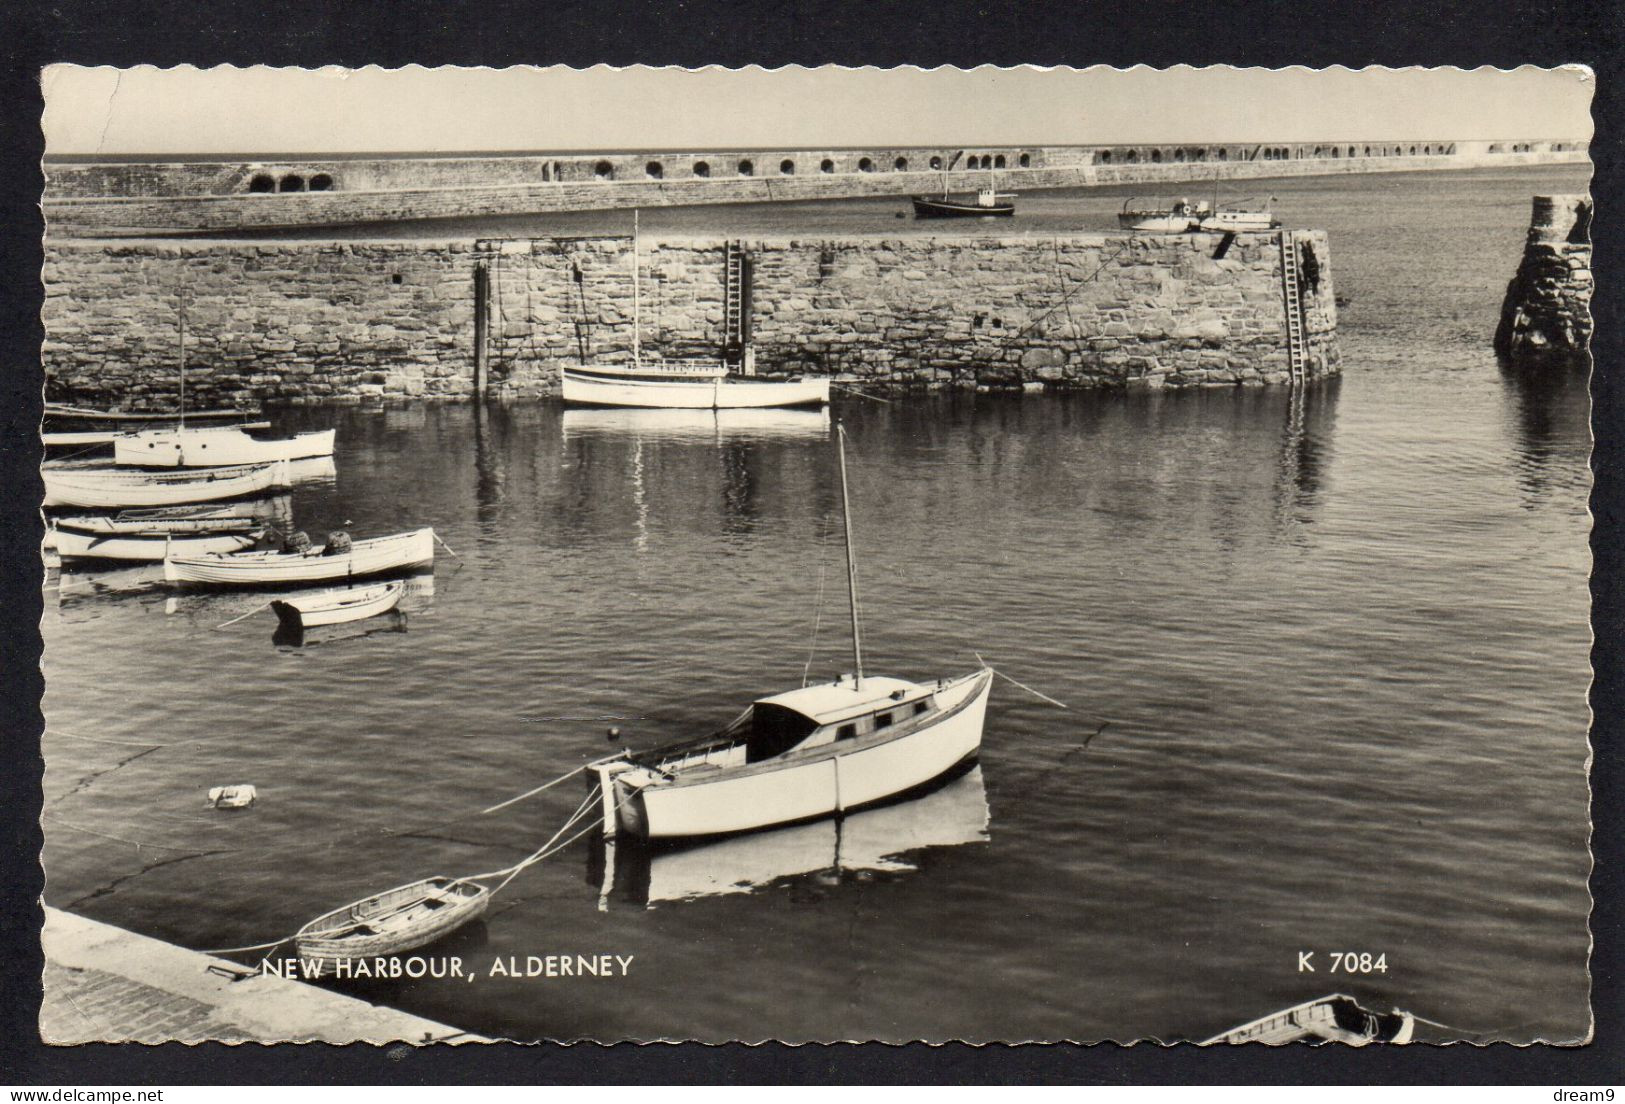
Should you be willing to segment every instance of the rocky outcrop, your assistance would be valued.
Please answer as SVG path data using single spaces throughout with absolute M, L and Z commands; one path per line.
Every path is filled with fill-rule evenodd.
M 1590 304 L 1593 289 L 1590 232 L 1592 209 L 1590 198 L 1576 195 L 1535 196 L 1529 234 L 1520 266 L 1508 287 L 1494 341 L 1496 353 L 1516 363 L 1575 363 L 1586 359 L 1592 327 Z

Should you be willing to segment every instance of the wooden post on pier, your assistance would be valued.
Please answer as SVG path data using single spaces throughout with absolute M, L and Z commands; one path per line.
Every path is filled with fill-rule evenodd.
M 490 305 L 490 275 L 487 260 L 478 260 L 474 272 L 474 399 L 482 402 L 486 395 L 488 374 L 488 356 Z

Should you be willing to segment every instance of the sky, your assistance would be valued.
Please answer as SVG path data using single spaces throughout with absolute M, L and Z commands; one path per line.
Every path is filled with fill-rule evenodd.
M 886 146 L 1037 145 L 1367 139 L 1589 138 L 1593 75 L 1585 68 L 1377 69 L 1095 68 L 858 69 L 837 67 L 765 69 L 594 68 L 427 69 L 111 68 L 53 65 L 42 74 L 47 155 L 282 152 L 328 153 Z

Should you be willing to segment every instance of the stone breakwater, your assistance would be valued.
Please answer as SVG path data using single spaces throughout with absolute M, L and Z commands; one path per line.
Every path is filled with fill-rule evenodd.
M 1493 344 L 1497 353 L 1516 362 L 1573 361 L 1585 358 L 1592 329 L 1590 306 L 1593 287 L 1590 229 L 1592 210 L 1590 198 L 1578 195 L 1534 196 L 1530 230 L 1520 266 L 1509 285 Z
M 568 158 L 529 157 L 407 158 L 388 161 L 49 165 L 44 210 L 53 237 L 151 234 L 178 231 L 226 231 L 644 207 L 869 197 L 981 188 L 995 171 L 1000 188 L 1012 191 L 1137 184 L 1155 187 L 1187 182 L 1375 172 L 1418 171 L 1585 161 L 1584 142 L 1448 142 L 1342 143 L 1205 147 L 1036 147 L 957 159 L 946 151 L 907 150 L 738 152 L 715 154 L 618 154 Z
M 47 248 L 44 358 L 50 399 L 138 407 L 170 407 L 176 394 L 181 299 L 185 298 L 187 395 L 200 404 L 471 397 L 475 384 L 476 270 L 485 269 L 488 391 L 497 398 L 552 394 L 564 363 L 629 361 L 633 310 L 631 242 L 624 238 L 435 242 L 54 242 Z M 1046 237 L 763 239 L 736 242 L 749 259 L 749 334 L 760 374 L 818 373 L 895 386 L 1169 387 L 1284 382 L 1290 380 L 1281 245 L 1295 252 L 1303 301 L 1306 375 L 1311 379 L 1337 371 L 1336 317 L 1328 241 L 1321 231 L 1237 235 L 1082 234 Z M 726 241 L 670 238 L 642 241 L 640 296 L 644 356 L 715 361 L 725 343 Z

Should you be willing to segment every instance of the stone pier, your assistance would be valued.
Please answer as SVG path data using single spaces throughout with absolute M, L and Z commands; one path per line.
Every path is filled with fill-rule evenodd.
M 1593 287 L 1590 232 L 1592 209 L 1590 197 L 1579 195 L 1534 196 L 1531 223 L 1522 260 L 1508 287 L 1494 341 L 1495 352 L 1516 363 L 1573 363 L 1585 360 L 1592 328 L 1590 305 Z

